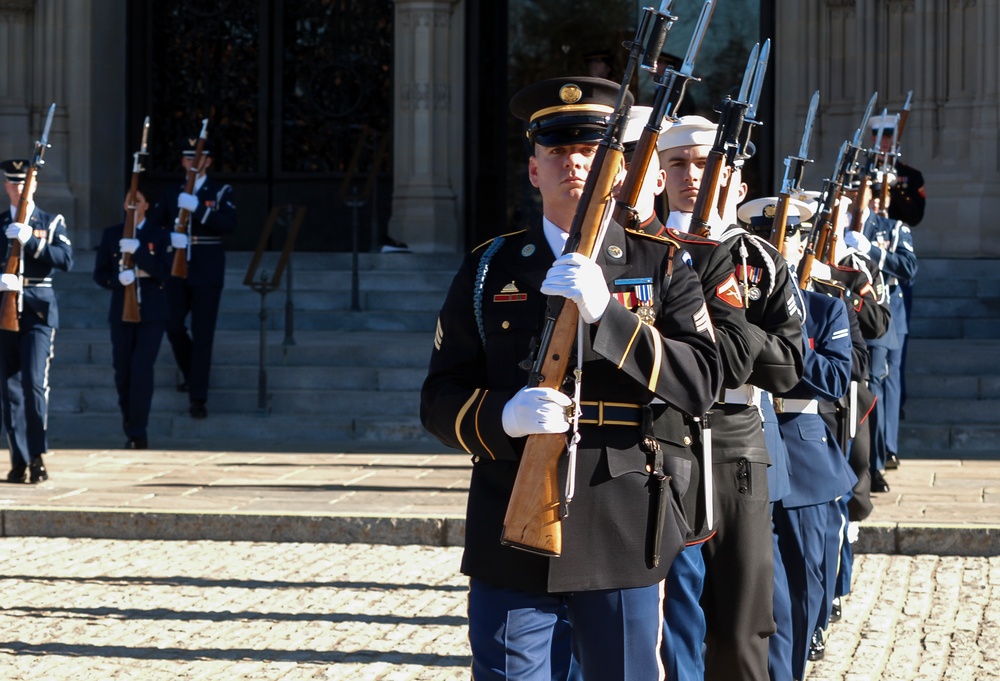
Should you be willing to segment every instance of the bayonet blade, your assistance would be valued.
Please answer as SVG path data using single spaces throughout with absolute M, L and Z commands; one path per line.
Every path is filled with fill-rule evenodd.
M 860 126 L 856 131 L 853 145 L 860 148 L 863 136 L 867 128 L 870 117 L 877 99 L 878 92 L 874 92 L 869 102 L 861 122 Z
M 49 108 L 42 135 L 39 142 L 42 147 L 47 147 L 49 135 L 53 120 L 56 107 L 56 103 L 52 103 Z
M 753 85 L 750 92 L 749 105 L 747 116 L 748 120 L 754 120 L 757 106 L 762 88 L 768 64 L 771 42 L 768 38 L 761 49 L 753 79 Z
M 883 108 L 879 125 L 874 144 L 876 149 L 879 149 L 881 144 L 881 140 L 885 130 L 885 126 L 888 114 L 887 113 L 887 108 Z
M 804 130 L 800 145 L 799 154 L 799 158 L 804 159 L 808 159 L 808 150 L 811 137 L 811 133 L 818 108 L 820 93 L 817 89 L 812 96 L 807 114 Z
M 749 56 L 742 81 L 737 100 L 744 103 L 748 101 L 750 86 L 752 82 L 754 70 L 755 70 L 760 48 L 759 42 L 755 44 Z
M 147 115 L 144 120 L 142 136 L 140 149 L 139 153 L 144 155 L 148 153 L 147 151 L 148 145 L 148 136 L 150 125 L 150 119 Z
M 908 94 L 903 107 L 903 111 L 910 111 L 913 93 L 911 89 Z
M 207 134 L 208 118 L 204 118 L 202 122 L 203 126 L 201 132 L 199 136 L 202 138 L 207 138 Z
M 715 4 L 715 0 L 705 0 L 700 13 L 699 17 L 686 53 L 679 73 L 685 76 L 690 76 L 693 74 L 694 64 L 701 46 L 709 21 L 714 10 Z

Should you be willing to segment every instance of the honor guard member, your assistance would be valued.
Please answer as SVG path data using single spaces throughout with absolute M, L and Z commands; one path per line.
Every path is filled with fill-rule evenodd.
M 111 291 L 108 320 L 110 324 L 114 377 L 126 440 L 124 449 L 148 449 L 147 429 L 154 388 L 154 367 L 169 316 L 165 287 L 173 261 L 168 232 L 149 223 L 144 217 L 149 206 L 142 191 L 137 191 L 135 197 L 134 238 L 123 238 L 123 223 L 105 228 L 96 256 L 93 277 L 98 285 Z M 122 321 L 127 286 L 135 286 L 139 304 L 139 321 Z M 124 257 L 127 253 L 134 267 L 124 268 Z M 125 211 L 129 210 L 126 197 Z
M 794 293 L 785 262 L 772 246 L 734 225 L 728 225 L 720 218 L 713 226 L 712 238 L 721 241 L 735 269 L 737 291 L 750 327 L 750 373 L 726 376 L 731 381 L 708 415 L 711 426 L 716 532 L 702 547 L 703 567 L 687 560 L 688 551 L 675 564 L 668 581 L 667 627 L 677 633 L 697 624 L 699 599 L 705 620 L 705 679 L 762 679 L 767 677 L 768 637 L 776 631 L 771 612 L 774 577 L 768 467 L 772 462 L 762 427 L 761 406 L 764 390 L 785 390 L 797 384 L 802 370 L 802 328 L 794 307 L 788 304 Z M 717 126 L 701 116 L 685 116 L 659 136 L 659 160 L 664 169 L 668 206 L 667 235 L 674 234 L 670 225 L 686 232 L 700 188 L 705 162 L 716 136 Z M 702 646 L 696 635 L 679 641 L 675 632 L 670 639 L 676 644 L 678 678 L 684 678 L 688 670 L 701 670 Z M 723 180 L 735 183 L 725 213 L 730 216 L 747 192 L 738 172 L 726 169 Z M 685 246 L 695 238 L 684 234 Z
M 824 605 L 828 531 L 831 503 L 849 493 L 856 480 L 834 436 L 819 413 L 819 401 L 836 401 L 848 392 L 851 370 L 852 348 L 847 307 L 843 301 L 807 289 L 800 300 L 807 338 L 807 346 L 802 381 L 792 390 L 776 395 L 774 404 L 789 455 L 790 493 L 775 506 L 774 519 L 782 562 L 787 576 L 791 606 L 792 638 L 791 679 L 803 679 L 808 656 Z M 785 240 L 783 253 L 790 263 L 799 263 L 809 235 L 796 232 Z
M 747 495 L 739 492 L 736 484 L 740 475 L 737 462 L 767 456 L 759 411 L 743 391 L 761 344 L 746 319 L 744 303 L 729 250 L 720 243 L 674 230 L 667 230 L 654 212 L 656 197 L 663 192 L 667 175 L 660 167 L 658 154 L 652 154 L 635 210 L 634 220 L 645 233 L 675 239 L 691 257 L 693 267 L 699 278 L 717 339 L 723 368 L 723 394 L 742 394 L 745 399 L 718 403 L 700 421 L 695 431 L 701 434 L 695 440 L 696 457 L 688 495 L 684 499 L 688 518 L 695 518 L 695 535 L 675 561 L 668 576 L 663 655 L 669 679 L 704 679 L 704 664 L 701 653 L 706 634 L 704 614 L 699 603 L 705 569 L 701 545 L 717 532 L 726 533 L 734 524 L 729 518 L 734 504 L 745 503 Z M 650 107 L 633 106 L 623 141 L 627 162 L 652 111 Z M 703 476 L 705 454 L 720 461 L 708 477 Z M 707 524 L 705 502 L 712 504 L 712 525 Z M 769 516 L 763 515 L 766 534 L 770 533 Z M 661 137 L 669 131 L 670 123 L 664 122 Z M 766 652 L 763 648 L 763 671 L 766 676 Z M 766 488 L 755 491 L 766 500 Z M 715 518 L 717 512 L 727 519 Z
M 195 182 L 193 193 L 185 193 L 183 184 L 171 187 L 162 195 L 148 217 L 152 224 L 171 230 L 181 208 L 190 212 L 187 233 L 170 231 L 171 246 L 176 249 L 186 249 L 188 270 L 186 278 L 171 276 L 167 283 L 167 294 L 170 316 L 167 326 L 167 336 L 184 381 L 178 385 L 178 391 L 189 393 L 189 413 L 198 420 L 207 416 L 207 400 L 215 330 L 224 281 L 225 269 L 224 235 L 233 233 L 237 226 L 232 186 L 210 179 L 207 173 L 212 164 L 211 149 L 206 139 L 202 169 Z M 183 167 L 187 172 L 195 161 L 196 138 L 187 138 L 181 141 Z M 191 330 L 189 335 L 186 322 L 189 313 Z
M 0 291 L 20 292 L 18 331 L 0 330 L 0 368 L 3 380 L 0 384 L 0 399 L 11 455 L 11 468 L 6 480 L 15 483 L 39 483 L 49 478 L 42 457 L 47 452 L 48 380 L 55 332 L 59 319 L 52 274 L 54 270 L 68 271 L 73 265 L 73 251 L 63 216 L 46 213 L 38 209 L 30 195 L 26 224 L 14 222 L 31 163 L 25 159 L 13 159 L 2 162 L 10 210 L 0 215 L 0 225 L 7 239 L 4 260 L 4 267 L 15 239 L 21 244 L 21 263 L 23 274 L 3 274 L 0 278 Z M 32 183 L 32 195 L 36 185 Z
M 880 186 L 876 184 L 873 188 L 873 198 L 863 217 L 863 232 L 848 231 L 844 236 L 845 243 L 875 261 L 886 278 L 891 314 L 891 327 L 883 337 L 869 341 L 872 367 L 870 386 L 877 399 L 872 417 L 871 475 L 873 492 L 888 492 L 889 487 L 882 473 L 890 461 L 898 461 L 898 433 L 902 393 L 902 377 L 903 351 L 908 328 L 902 285 L 912 282 L 917 270 L 917 260 L 910 228 L 905 223 L 880 215 Z
M 421 418 L 425 427 L 445 444 L 469 452 L 473 460 L 462 571 L 470 576 L 469 633 L 475 679 L 549 679 L 566 659 L 553 657 L 553 635 L 564 620 L 572 626 L 572 648 L 585 679 L 663 679 L 659 649 L 664 578 L 689 529 L 679 505 L 661 506 L 657 470 L 671 470 L 668 489 L 680 499 L 692 434 L 686 419 L 704 413 L 722 384 L 714 333 L 696 275 L 672 240 L 630 233 L 611 221 L 591 260 L 576 254 L 561 255 L 600 140 L 613 112 L 619 85 L 602 79 L 581 77 L 546 80 L 522 89 L 511 100 L 511 112 L 527 124 L 529 179 L 542 195 L 543 223 L 495 238 L 467 256 L 451 286 L 439 316 L 429 371 L 421 392 Z M 500 538 L 526 435 L 567 432 L 571 399 L 558 389 L 528 387 L 527 359 L 543 328 L 547 296 L 564 296 L 580 310 L 582 357 L 569 357 L 570 367 L 580 365 L 581 412 L 575 461 L 575 494 L 562 521 L 562 556 L 546 557 L 502 545 Z M 652 561 L 658 544 L 662 559 Z

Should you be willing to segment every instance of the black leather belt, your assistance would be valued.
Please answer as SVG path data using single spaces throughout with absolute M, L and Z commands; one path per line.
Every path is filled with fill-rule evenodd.
M 642 407 L 637 404 L 628 403 L 581 401 L 581 417 L 579 421 L 581 425 L 609 425 L 638 427 L 642 425 Z

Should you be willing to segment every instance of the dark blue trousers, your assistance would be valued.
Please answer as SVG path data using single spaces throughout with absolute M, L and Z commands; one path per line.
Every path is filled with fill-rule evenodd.
M 791 670 L 792 678 L 803 679 L 809 643 L 819 617 L 824 595 L 824 565 L 826 546 L 826 529 L 828 522 L 828 505 L 824 504 L 789 509 L 780 504 L 775 510 L 774 521 L 779 539 L 779 547 L 787 578 L 791 608 L 792 665 Z
M 154 390 L 154 365 L 159 351 L 166 326 L 165 322 L 143 322 L 139 323 L 116 323 L 111 325 L 112 355 L 115 381 L 125 434 L 130 438 L 146 438 L 150 411 Z
M 768 640 L 768 669 L 770 681 L 793 681 L 792 670 L 792 631 L 793 627 L 788 582 L 780 550 L 778 532 L 774 529 L 772 535 L 774 566 L 773 614 L 777 630 Z M 774 505 L 772 505 L 772 516 L 774 511 Z
M 39 457 L 47 452 L 48 379 L 53 350 L 55 329 L 47 325 L 33 322 L 30 314 L 23 314 L 19 331 L 0 331 L 0 399 L 3 409 L 3 422 L 7 433 L 13 467 L 29 465 L 32 458 Z
M 662 654 L 668 677 L 671 681 L 703 681 L 705 668 L 704 651 L 706 631 L 706 618 L 700 602 L 703 591 L 706 570 L 701 543 L 684 549 L 675 559 L 668 574 L 664 607 L 664 632 Z
M 177 363 L 189 387 L 189 397 L 191 401 L 203 401 L 207 400 L 215 330 L 222 290 L 222 286 L 189 286 L 184 278 L 170 277 L 166 285 L 170 316 L 167 326 L 167 336 Z M 189 336 L 185 321 L 190 313 L 191 332 Z
M 540 594 L 496 587 L 471 578 L 469 598 L 469 637 L 473 660 L 472 677 L 475 681 L 550 681 L 570 678 L 571 673 L 580 673 L 575 678 L 615 681 L 654 681 L 665 678 L 659 655 L 661 641 L 662 585 L 620 590 L 585 591 L 563 594 Z M 567 655 L 566 635 L 571 635 L 573 655 Z M 579 665 L 578 672 L 571 671 L 574 657 Z

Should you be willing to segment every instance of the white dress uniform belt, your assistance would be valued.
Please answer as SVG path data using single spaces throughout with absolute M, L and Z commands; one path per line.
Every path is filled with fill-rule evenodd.
M 790 399 L 775 397 L 773 400 L 775 412 L 779 414 L 786 413 L 795 413 L 818 414 L 818 409 L 819 401 L 815 399 L 810 400 L 802 399 Z
M 580 401 L 581 413 L 580 424 L 597 425 L 633 426 L 638 427 L 642 425 L 642 409 L 641 405 L 629 403 Z
M 25 288 L 52 288 L 52 277 L 36 278 L 24 277 L 21 285 Z
M 214 236 L 191 236 L 189 239 L 189 243 L 193 245 L 221 245 L 222 241 L 222 237 Z

